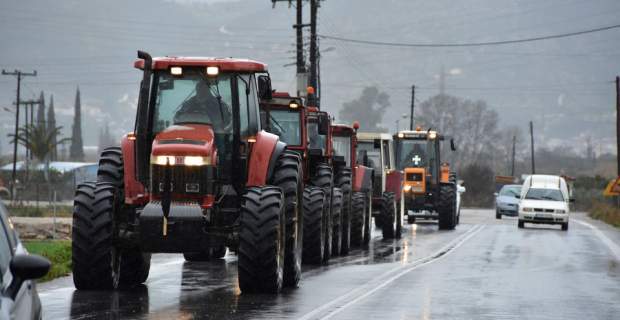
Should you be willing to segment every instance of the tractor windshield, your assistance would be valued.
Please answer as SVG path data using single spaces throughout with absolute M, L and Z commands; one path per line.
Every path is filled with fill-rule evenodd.
M 383 169 L 382 168 L 381 156 L 380 149 L 374 147 L 374 144 L 371 140 L 370 142 L 366 141 L 358 141 L 357 148 L 358 152 L 361 151 L 365 151 L 368 158 L 368 166 L 375 169 L 375 173 L 381 173 Z M 358 158 L 358 162 L 363 161 L 363 159 Z
M 350 164 L 351 158 L 351 138 L 347 136 L 333 136 L 332 142 L 333 146 L 333 151 L 335 156 L 343 156 L 347 167 L 350 167 L 351 163 Z
M 154 121 L 154 133 L 160 132 L 172 125 L 179 124 L 211 124 L 216 133 L 232 133 L 232 90 L 231 82 L 232 76 L 228 74 L 221 74 L 215 79 L 207 78 L 200 69 L 187 69 L 182 76 L 176 76 L 166 72 L 156 73 L 157 81 Z
M 273 109 L 269 111 L 269 131 L 279 136 L 280 140 L 290 145 L 301 145 L 300 113 L 298 111 L 288 110 L 279 110 Z
M 309 142 L 309 148 L 314 149 L 319 149 L 326 150 L 326 136 L 324 135 L 319 134 L 319 127 L 317 122 L 311 121 L 307 123 L 307 131 Z
M 401 170 L 408 167 L 427 167 L 428 163 L 428 154 L 433 151 L 427 149 L 433 144 L 428 144 L 426 139 L 422 140 L 399 140 L 397 144 L 397 168 Z

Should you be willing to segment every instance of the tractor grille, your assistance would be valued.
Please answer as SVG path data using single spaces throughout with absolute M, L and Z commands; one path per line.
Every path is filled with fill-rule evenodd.
M 203 195 L 214 193 L 214 184 L 216 176 L 216 168 L 213 166 L 169 166 L 168 169 L 170 172 L 171 190 L 173 194 Z M 158 197 L 163 191 L 163 183 L 165 175 L 166 166 L 155 165 L 151 165 L 151 178 L 152 176 L 151 192 Z
M 406 173 L 406 181 L 422 181 L 422 174 L 420 173 Z

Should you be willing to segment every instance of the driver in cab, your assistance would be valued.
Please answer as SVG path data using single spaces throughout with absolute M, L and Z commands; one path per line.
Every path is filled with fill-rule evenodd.
M 198 81 L 195 88 L 195 95 L 183 102 L 179 107 L 175 114 L 173 121 L 175 124 L 188 123 L 202 123 L 211 125 L 216 133 L 229 133 L 232 129 L 232 115 L 230 106 L 223 101 L 220 97 L 215 97 L 211 91 L 209 86 L 206 81 Z

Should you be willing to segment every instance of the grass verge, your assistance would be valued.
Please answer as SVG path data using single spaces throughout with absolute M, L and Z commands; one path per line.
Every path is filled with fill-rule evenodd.
M 11 214 L 11 216 L 22 217 L 53 217 L 54 213 L 54 210 L 52 206 L 46 206 L 48 205 L 38 207 L 34 206 L 14 206 L 10 205 L 6 207 Z M 72 206 L 60 205 L 56 207 L 56 217 L 72 217 Z
M 592 206 L 589 211 L 589 216 L 596 219 L 603 221 L 620 229 L 620 209 L 613 205 L 608 204 L 600 202 L 595 202 Z
M 71 272 L 71 260 L 72 256 L 71 249 L 71 241 L 63 240 L 49 240 L 47 241 L 23 241 L 23 244 L 30 253 L 43 256 L 50 260 L 52 264 L 50 271 L 45 277 L 40 279 L 39 282 L 43 282 L 67 275 Z

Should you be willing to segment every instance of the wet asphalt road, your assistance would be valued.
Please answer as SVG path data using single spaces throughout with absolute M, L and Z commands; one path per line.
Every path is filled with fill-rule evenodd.
M 149 278 L 145 286 L 128 291 L 98 292 L 75 292 L 70 276 L 39 286 L 45 319 L 450 319 L 620 319 L 620 233 L 578 214 L 574 215 L 568 232 L 559 231 L 559 227 L 537 226 L 519 230 L 513 217 L 496 221 L 492 210 L 463 210 L 460 225 L 453 231 L 438 231 L 435 223 L 423 223 L 406 226 L 402 240 L 384 241 L 376 230 L 368 251 L 355 250 L 347 257 L 332 259 L 328 266 L 304 268 L 303 279 L 298 289 L 286 289 L 281 295 L 241 295 L 237 283 L 236 257 L 231 255 L 220 261 L 207 263 L 186 263 L 181 255 L 154 255 Z

